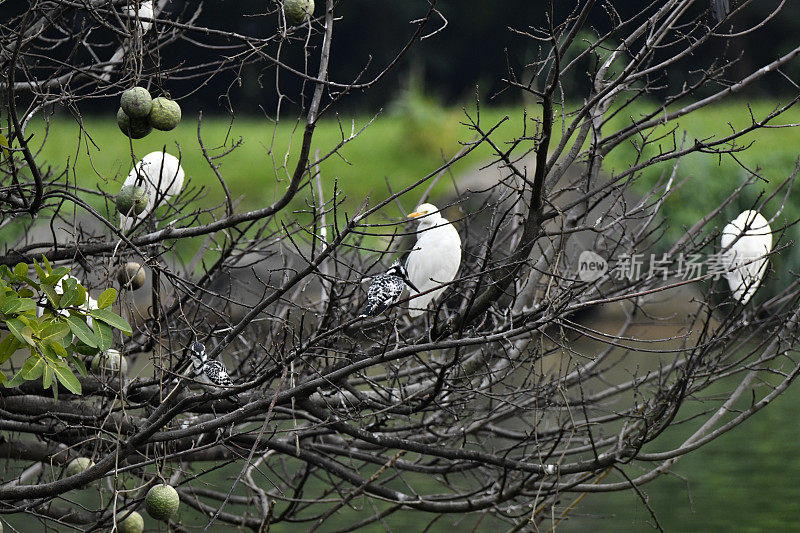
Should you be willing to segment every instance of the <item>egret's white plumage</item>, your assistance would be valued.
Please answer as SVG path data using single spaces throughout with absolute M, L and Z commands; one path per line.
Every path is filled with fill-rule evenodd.
M 133 3 L 125 10 L 130 17 L 138 17 L 138 25 L 140 33 L 144 35 L 151 27 L 153 23 L 149 20 L 140 20 L 143 18 L 148 19 L 152 19 L 154 13 L 152 0 L 140 1 L 138 11 Z
M 722 251 L 729 249 L 725 254 L 727 266 L 735 269 L 725 274 L 734 297 L 742 304 L 746 304 L 754 294 L 766 272 L 767 264 L 767 254 L 772 250 L 772 233 L 768 222 L 759 212 L 752 210 L 748 210 L 743 212 L 723 229 L 721 240 Z
M 124 182 L 122 186 L 137 184 L 145 187 L 148 198 L 147 207 L 140 215 L 131 217 L 120 215 L 120 225 L 125 230 L 130 229 L 136 221 L 148 215 L 153 209 L 157 200 L 161 205 L 182 190 L 185 174 L 176 156 L 159 151 L 148 153 L 139 161 L 130 172 Z
M 409 218 L 419 218 L 417 242 L 407 258 L 406 266 L 409 280 L 421 293 L 453 281 L 460 266 L 461 256 L 461 240 L 457 231 L 449 221 L 445 219 L 434 205 L 426 203 L 418 206 L 415 212 L 410 214 Z M 410 300 L 409 316 L 414 317 L 422 314 L 430 302 L 439 296 L 447 287 L 442 287 Z
M 78 307 L 88 312 L 99 308 L 97 300 L 91 297 L 87 290 L 86 299 L 83 304 Z M 61 295 L 64 293 L 64 282 L 68 279 L 72 279 L 79 283 L 78 278 L 68 274 L 57 282 L 54 286 L 54 293 Z M 63 309 L 57 312 L 63 316 L 69 316 L 69 311 Z M 42 316 L 44 309 L 43 307 L 37 307 L 37 316 Z M 90 327 L 92 326 L 93 322 L 91 317 L 87 317 L 87 322 Z

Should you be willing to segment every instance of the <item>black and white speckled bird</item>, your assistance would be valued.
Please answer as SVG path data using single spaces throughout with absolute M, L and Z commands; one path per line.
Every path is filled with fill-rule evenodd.
M 367 297 L 367 303 L 362 312 L 358 318 L 378 315 L 386 310 L 390 307 L 398 302 L 406 285 L 419 292 L 408 278 L 408 274 L 405 267 L 398 262 L 394 262 L 387 271 L 375 277 L 368 290 Z
M 194 341 L 190 347 L 192 363 L 194 368 L 195 379 L 205 384 L 211 385 L 215 387 L 230 387 L 234 385 L 223 363 L 217 360 L 209 360 L 205 347 L 201 342 Z

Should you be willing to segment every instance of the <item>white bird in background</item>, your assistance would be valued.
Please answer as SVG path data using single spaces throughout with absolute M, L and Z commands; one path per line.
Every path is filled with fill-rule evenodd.
M 129 17 L 134 17 L 152 19 L 154 14 L 153 5 L 152 0 L 140 1 L 138 10 L 136 9 L 134 1 L 132 2 L 130 7 L 128 7 L 126 11 Z M 152 22 L 148 20 L 138 20 L 139 28 L 141 34 L 145 33 L 152 27 Z
M 83 304 L 77 306 L 87 312 L 88 312 L 99 308 L 97 300 L 91 297 L 87 289 L 86 298 Z M 54 293 L 61 295 L 64 293 L 64 282 L 68 279 L 72 279 L 79 283 L 81 283 L 79 279 L 73 276 L 68 274 L 57 282 L 54 287 Z M 43 315 L 44 309 L 41 305 L 37 307 L 37 316 L 40 317 Z M 69 311 L 63 309 L 58 311 L 59 314 L 63 316 L 69 316 Z M 87 317 L 87 324 L 92 327 L 93 322 L 91 317 Z
M 461 240 L 457 231 L 449 221 L 442 217 L 437 207 L 431 204 L 426 203 L 417 207 L 416 211 L 410 214 L 408 218 L 419 218 L 418 235 L 416 244 L 408 256 L 406 264 L 409 280 L 421 293 L 450 282 L 454 279 L 459 268 L 461 259 Z M 428 304 L 442 293 L 446 287 L 442 287 L 410 300 L 409 316 L 416 317 L 423 314 Z
M 729 0 L 710 0 L 710 9 L 712 16 L 717 23 L 721 22 L 727 17 L 730 12 L 730 7 Z
M 746 304 L 754 294 L 766 272 L 767 264 L 767 254 L 772 250 L 772 232 L 768 222 L 761 214 L 753 210 L 748 210 L 743 212 L 723 229 L 721 240 L 722 250 L 729 249 L 725 252 L 727 267 L 735 269 L 725 274 L 734 297 L 742 304 Z
M 146 217 L 154 208 L 157 200 L 161 205 L 180 192 L 184 183 L 185 174 L 179 161 L 175 156 L 159 151 L 148 153 L 139 161 L 130 172 L 124 182 L 122 186 L 138 184 L 145 187 L 148 197 L 148 203 L 146 209 L 137 216 L 130 216 L 120 215 L 120 226 L 126 231 L 132 227 L 138 219 Z

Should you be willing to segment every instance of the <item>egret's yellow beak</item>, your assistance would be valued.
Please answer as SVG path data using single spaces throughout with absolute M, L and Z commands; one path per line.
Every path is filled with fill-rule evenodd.
M 416 218 L 427 214 L 427 211 L 418 211 L 416 212 L 410 213 L 408 216 L 408 218 Z

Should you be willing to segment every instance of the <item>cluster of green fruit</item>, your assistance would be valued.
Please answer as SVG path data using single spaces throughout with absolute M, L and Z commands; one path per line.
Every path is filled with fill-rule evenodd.
M 167 521 L 176 516 L 180 505 L 180 497 L 175 488 L 167 484 L 157 484 L 150 488 L 145 499 L 145 507 L 147 512 L 154 520 Z M 140 513 L 136 512 L 119 511 L 118 515 L 125 518 L 117 522 L 117 532 L 122 533 L 142 533 L 144 526 L 144 520 Z M 75 476 L 95 465 L 88 457 L 79 457 L 74 459 L 68 464 L 66 472 L 67 476 Z
M 120 101 L 120 107 L 117 113 L 117 122 L 122 132 L 127 136 L 133 139 L 143 138 L 151 132 L 153 128 L 164 131 L 172 130 L 179 124 L 181 117 L 181 109 L 177 102 L 165 97 L 152 98 L 148 90 L 142 87 L 134 87 L 123 92 Z

